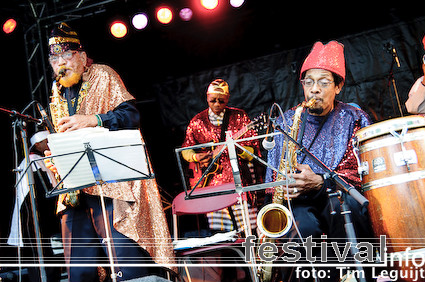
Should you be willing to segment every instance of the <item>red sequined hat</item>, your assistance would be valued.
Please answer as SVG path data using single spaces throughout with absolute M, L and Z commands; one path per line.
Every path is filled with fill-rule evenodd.
M 313 47 L 310 53 L 305 60 L 302 66 L 301 70 L 300 79 L 304 72 L 310 69 L 322 69 L 330 71 L 340 76 L 345 80 L 345 75 L 346 73 L 345 68 L 344 49 L 344 45 L 336 41 L 331 41 L 325 45 L 320 42 L 316 42 Z

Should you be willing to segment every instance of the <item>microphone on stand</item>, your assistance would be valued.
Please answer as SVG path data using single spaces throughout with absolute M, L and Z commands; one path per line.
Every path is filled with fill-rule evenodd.
M 400 68 L 401 67 L 399 59 L 395 48 L 394 45 L 392 45 L 391 52 L 396 62 L 398 68 Z
M 275 146 L 275 141 L 273 136 L 268 136 L 262 141 L 262 145 L 264 149 L 268 151 L 274 148 Z M 274 120 L 277 119 L 272 117 L 274 106 L 275 105 L 273 105 L 270 111 L 270 113 L 268 117 L 268 122 L 266 134 L 268 134 L 274 132 Z
M 41 104 L 37 102 L 37 107 L 42 117 L 42 121 L 43 121 L 47 128 L 50 133 L 56 133 L 56 132 L 53 125 L 45 111 Z
M 389 53 L 391 53 L 396 63 L 398 68 L 400 68 L 401 67 L 399 58 L 397 54 L 397 52 L 395 48 L 392 40 L 383 45 Z

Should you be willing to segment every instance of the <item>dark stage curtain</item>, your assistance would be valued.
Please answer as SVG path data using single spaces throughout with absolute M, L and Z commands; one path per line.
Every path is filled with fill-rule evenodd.
M 299 71 L 304 60 L 314 43 L 309 46 L 285 51 L 197 73 L 184 77 L 176 78 L 156 84 L 153 89 L 159 103 L 162 118 L 165 126 L 184 132 L 189 121 L 194 115 L 207 107 L 205 95 L 208 84 L 215 78 L 223 78 L 229 83 L 231 96 L 229 105 L 244 109 L 252 118 L 263 112 L 268 112 L 271 105 L 275 102 L 279 103 L 284 110 L 296 105 L 304 99 L 301 85 L 299 81 Z M 337 99 L 346 102 L 354 102 L 371 115 L 374 122 L 400 116 L 393 87 L 389 82 L 389 76 L 393 58 L 386 45 L 391 44 L 395 47 L 401 63 L 400 69 L 394 64 L 393 72 L 403 112 L 406 113 L 404 103 L 407 99 L 409 90 L 417 78 L 421 76 L 421 60 L 424 52 L 421 40 L 425 33 L 425 18 L 419 18 L 410 22 L 405 22 L 335 39 L 344 44 L 345 48 L 346 69 L 347 73 L 345 86 Z

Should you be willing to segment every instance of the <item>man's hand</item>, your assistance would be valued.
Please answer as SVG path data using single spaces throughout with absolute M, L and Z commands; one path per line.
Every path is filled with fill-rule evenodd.
M 289 194 L 284 195 L 291 198 L 295 198 L 302 194 L 315 190 L 319 190 L 323 184 L 323 180 L 322 176 L 317 174 L 313 172 L 309 165 L 302 164 L 298 164 L 297 168 L 300 172 L 292 175 L 295 181 L 296 182 L 288 185 L 289 189 Z M 286 193 L 286 188 L 284 188 L 284 192 Z
M 52 172 L 56 174 L 57 173 L 57 169 L 55 165 L 53 163 L 51 158 L 47 158 L 43 160 L 47 168 L 52 171 Z M 51 152 L 50 150 L 46 150 L 45 152 L 44 150 L 44 154 L 46 157 L 51 156 Z
M 194 160 L 200 163 L 201 167 L 206 167 L 208 166 L 211 159 L 212 158 L 211 153 L 212 152 L 208 152 L 204 153 L 196 153 L 194 156 Z
M 75 115 L 61 118 L 58 122 L 59 132 L 66 132 L 88 127 L 93 127 L 97 126 L 97 119 L 95 115 L 79 115 Z

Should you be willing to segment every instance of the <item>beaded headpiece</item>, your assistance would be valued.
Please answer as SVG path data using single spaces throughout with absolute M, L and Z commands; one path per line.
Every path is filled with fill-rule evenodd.
M 82 51 L 83 49 L 81 45 L 80 40 L 76 31 L 72 30 L 73 29 L 63 22 L 58 25 L 59 26 L 54 27 L 50 35 L 49 42 L 49 55 L 55 55 L 69 50 L 78 51 Z

